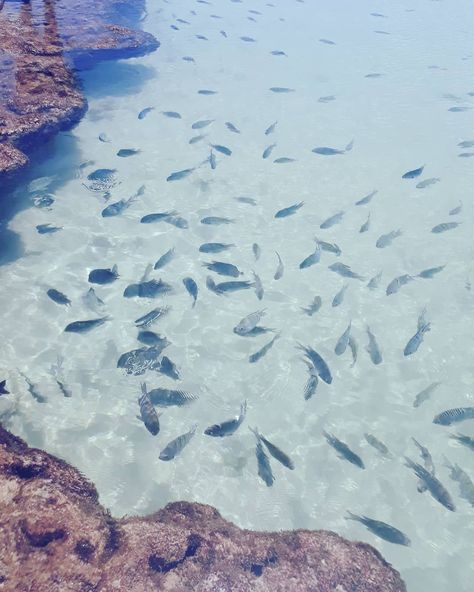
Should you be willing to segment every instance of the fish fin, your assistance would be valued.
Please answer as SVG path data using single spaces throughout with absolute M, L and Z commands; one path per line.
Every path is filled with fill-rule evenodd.
M 247 410 L 247 400 L 244 400 L 240 407 L 240 417 L 245 418 Z
M 141 391 L 143 395 L 147 395 L 148 397 L 148 394 L 146 384 L 144 381 L 142 384 L 141 382 Z
M 118 268 L 117 264 L 114 264 L 111 270 L 113 274 L 114 274 L 118 276 Z

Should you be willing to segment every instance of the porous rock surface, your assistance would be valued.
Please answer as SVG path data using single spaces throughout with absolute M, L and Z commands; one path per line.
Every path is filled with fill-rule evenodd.
M 115 519 L 100 505 L 94 485 L 67 463 L 43 451 L 31 448 L 0 426 L 0 591 L 21 592 L 284 592 L 407 592 L 398 573 L 369 545 L 345 540 L 333 532 L 303 530 L 273 533 L 242 530 L 224 519 L 211 506 L 184 502 L 174 503 L 149 516 Z
M 26 154 L 62 129 L 69 129 L 78 122 L 87 109 L 87 103 L 81 92 L 74 71 L 74 63 L 89 64 L 96 60 L 122 58 L 141 55 L 155 50 L 160 44 L 151 34 L 126 27 L 142 7 L 142 0 L 129 0 L 121 2 L 117 0 L 34 0 L 27 2 L 6 0 L 4 4 L 0 1 L 0 181 L 22 169 L 29 162 Z

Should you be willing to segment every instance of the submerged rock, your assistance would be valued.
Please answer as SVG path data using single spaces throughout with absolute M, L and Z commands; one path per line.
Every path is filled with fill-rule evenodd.
M 196 503 L 176 502 L 149 516 L 115 519 L 99 504 L 96 488 L 82 474 L 64 461 L 37 449 L 31 448 L 0 426 L 0 588 L 7 590 L 33 590 L 37 592 L 92 591 L 103 592 L 159 590 L 178 592 L 252 592 L 337 592 L 407 592 L 398 573 L 370 545 L 348 541 L 330 531 L 256 532 L 243 530 L 223 519 L 213 507 Z

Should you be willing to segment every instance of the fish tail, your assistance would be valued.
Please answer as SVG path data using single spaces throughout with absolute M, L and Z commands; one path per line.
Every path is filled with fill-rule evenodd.
M 148 394 L 146 384 L 144 381 L 142 384 L 141 382 L 141 390 L 142 394 L 147 396 Z
M 354 514 L 348 510 L 346 510 L 346 516 L 343 517 L 347 520 L 349 520 L 360 521 L 360 517 Z
M 244 400 L 240 407 L 240 416 L 242 419 L 243 420 L 245 418 L 247 410 L 247 400 Z
M 255 435 L 258 441 L 260 440 L 260 435 L 257 427 L 253 428 L 249 426 L 249 430 Z

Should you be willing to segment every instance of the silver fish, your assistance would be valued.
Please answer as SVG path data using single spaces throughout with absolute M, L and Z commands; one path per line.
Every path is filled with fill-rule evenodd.
M 435 476 L 435 468 L 432 457 L 428 449 L 422 445 L 412 436 L 413 443 L 419 448 L 421 458 L 424 462 L 424 467 L 431 475 Z M 427 490 L 426 483 L 421 479 L 420 479 L 417 486 L 417 490 L 421 493 Z
M 454 439 L 471 450 L 474 451 L 474 437 L 466 436 L 468 435 L 461 434 L 457 433 L 459 434 L 451 434 L 450 438 Z
M 189 443 L 194 436 L 196 432 L 197 427 L 198 423 L 195 423 L 188 432 L 181 435 L 169 442 L 161 452 L 160 451 L 159 459 L 163 461 L 169 461 L 175 458 Z
M 434 390 L 442 383 L 440 382 L 433 382 L 427 387 L 418 393 L 415 398 L 413 405 L 415 408 L 420 406 L 424 402 L 429 399 Z
M 342 219 L 345 213 L 344 211 L 340 211 L 335 214 L 331 216 L 321 223 L 320 226 L 321 229 L 326 229 L 331 227 L 339 223 Z
M 332 384 L 332 377 L 330 369 L 328 365 L 324 359 L 312 348 L 308 346 L 304 346 L 298 342 L 297 349 L 298 349 L 304 352 L 307 359 L 315 369 L 319 377 L 327 384 Z
M 386 296 L 397 293 L 401 287 L 414 280 L 414 277 L 407 274 L 404 274 L 393 279 L 388 285 L 386 289 Z
M 366 329 L 369 338 L 369 342 L 366 348 L 367 353 L 368 352 L 373 363 L 376 365 L 380 364 L 383 360 L 382 356 L 381 351 L 375 338 L 368 325 Z
M 265 159 L 269 158 L 272 152 L 276 146 L 276 143 L 273 144 L 268 146 L 264 149 L 264 150 L 262 154 L 262 158 Z
M 273 475 L 268 457 L 265 452 L 261 442 L 258 438 L 256 446 L 256 456 L 257 460 L 258 472 L 259 477 L 263 480 L 268 487 L 272 486 L 275 479 Z
M 274 132 L 277 125 L 278 121 L 276 121 L 268 127 L 265 131 L 265 135 L 269 135 L 273 133 Z
M 370 212 L 366 220 L 361 226 L 359 230 L 359 233 L 364 233 L 368 231 L 370 227 Z
M 274 280 L 278 280 L 282 277 L 284 272 L 284 268 L 283 263 L 280 256 L 278 252 L 275 251 L 276 254 L 278 258 L 278 265 L 274 275 Z
M 420 314 L 418 320 L 418 327 L 416 332 L 409 340 L 404 349 L 404 356 L 408 356 L 411 355 L 417 351 L 423 340 L 424 336 L 426 332 L 430 331 L 431 327 L 431 323 L 425 321 L 425 315 L 426 311 L 424 309 Z
M 448 223 L 443 223 L 439 224 L 432 228 L 431 232 L 434 233 L 441 233 L 455 228 L 461 224 L 460 222 L 446 222 Z
M 348 326 L 338 340 L 335 347 L 335 351 L 336 355 L 342 355 L 346 350 L 349 343 L 351 327 L 351 321 L 350 321 Z
M 345 459 L 346 460 L 362 469 L 365 469 L 365 466 L 361 457 L 351 450 L 348 445 L 343 442 L 337 438 L 333 435 L 323 430 L 323 434 L 330 446 L 334 448 L 338 454 L 339 458 Z
M 426 469 L 421 465 L 412 461 L 410 458 L 405 457 L 407 467 L 411 468 L 415 473 L 418 478 L 422 481 L 434 499 L 451 511 L 455 511 L 455 506 L 449 493 L 440 481 Z
M 247 407 L 247 401 L 244 401 L 241 405 L 240 409 L 240 413 L 238 417 L 231 420 L 225 421 L 219 424 L 215 424 L 207 428 L 204 432 L 204 434 L 214 437 L 224 437 L 232 435 L 240 426 L 244 420 L 246 415 Z
M 343 277 L 347 277 L 353 279 L 357 279 L 362 281 L 366 278 L 354 272 L 353 272 L 349 266 L 340 262 L 336 262 L 328 266 L 329 269 L 334 272 L 337 273 Z
M 426 269 L 420 272 L 417 276 L 418 277 L 425 279 L 430 279 L 435 275 L 443 271 L 446 266 L 446 264 L 441 266 Z
M 154 436 L 158 434 L 160 430 L 159 417 L 150 400 L 146 387 L 146 383 L 142 383 L 141 386 L 142 396 L 138 400 L 140 411 L 141 419 L 149 432 Z
M 295 466 L 293 461 L 289 456 L 259 433 L 258 429 L 249 427 L 250 431 L 256 436 L 257 440 L 262 442 L 265 446 L 273 458 L 279 461 L 282 465 L 291 470 L 294 470 Z
M 170 262 L 174 257 L 175 253 L 175 249 L 171 248 L 158 259 L 154 266 L 154 269 L 157 270 L 162 268 Z
M 249 363 L 255 363 L 261 359 L 273 346 L 275 342 L 279 337 L 279 333 L 273 337 L 271 341 L 264 345 L 261 349 L 254 353 L 249 356 Z
M 356 206 L 363 205 L 365 205 L 371 201 L 372 199 L 378 192 L 379 191 L 375 190 L 370 193 L 356 202 L 355 203 Z
M 248 333 L 257 326 L 258 323 L 265 314 L 265 309 L 264 309 L 251 313 L 242 319 L 234 328 L 234 333 L 240 335 L 244 335 Z
M 379 237 L 376 242 L 376 247 L 379 248 L 385 248 L 388 246 L 390 246 L 394 239 L 401 236 L 403 232 L 399 229 L 390 232 Z
M 421 189 L 423 189 L 432 185 L 436 184 L 436 183 L 441 181 L 441 179 L 440 178 L 436 178 L 432 177 L 434 178 L 429 178 L 419 182 L 416 186 L 416 188 Z
M 345 284 L 334 297 L 332 301 L 332 307 L 336 307 L 342 304 L 344 297 L 346 291 L 348 287 L 348 284 Z

